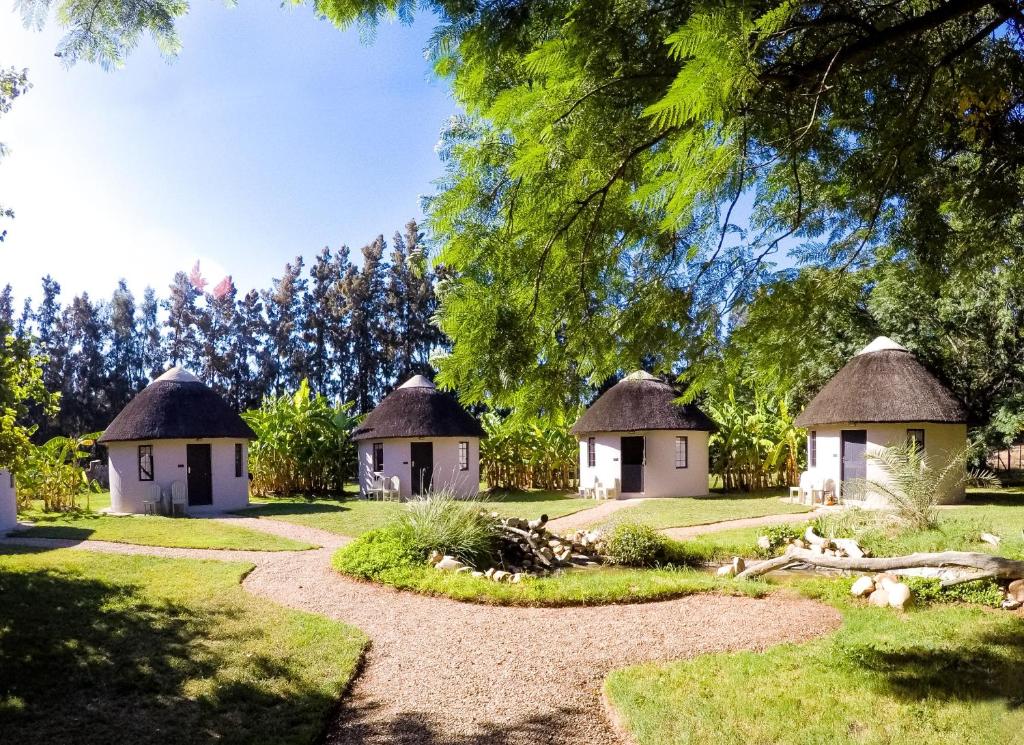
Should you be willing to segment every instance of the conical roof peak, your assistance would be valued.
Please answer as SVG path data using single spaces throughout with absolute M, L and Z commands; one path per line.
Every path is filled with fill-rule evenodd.
M 899 351 L 908 352 L 907 348 L 899 344 L 887 336 L 878 336 L 871 342 L 860 350 L 857 355 L 869 354 L 874 352 L 885 351 Z
M 159 382 L 196 383 L 203 383 L 200 379 L 187 370 L 179 366 L 173 366 L 153 381 L 154 383 Z
M 424 388 L 435 389 L 436 387 L 432 381 L 422 374 L 418 374 L 411 377 L 399 387 L 400 389 L 417 388 Z

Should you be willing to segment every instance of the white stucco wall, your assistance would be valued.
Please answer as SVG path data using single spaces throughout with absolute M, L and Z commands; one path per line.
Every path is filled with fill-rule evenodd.
M 908 429 L 923 429 L 925 433 L 925 452 L 935 468 L 942 468 L 950 456 L 963 450 L 967 443 L 967 428 L 965 424 L 899 423 L 846 423 L 825 425 L 809 428 L 808 439 L 811 431 L 817 431 L 817 463 L 815 467 L 808 467 L 808 472 L 814 481 L 821 483 L 830 478 L 839 486 L 841 479 L 841 430 L 866 430 L 867 440 L 866 453 L 880 448 L 901 444 L 906 441 Z M 956 479 L 952 477 L 940 491 L 938 498 L 939 503 L 953 503 L 963 501 L 965 494 L 964 488 L 953 483 Z M 873 458 L 867 457 L 866 476 L 868 480 L 883 482 L 886 476 L 880 466 Z M 867 506 L 885 506 L 885 500 L 881 494 L 870 493 L 865 501 Z
M 587 456 L 588 437 L 582 437 L 579 442 L 580 484 L 590 487 L 596 477 L 604 485 L 611 485 L 616 478 L 621 483 L 620 445 L 622 436 L 644 436 L 645 442 L 644 491 L 640 493 L 620 493 L 620 498 L 643 497 L 672 497 L 703 496 L 709 493 L 708 478 L 709 461 L 708 442 L 709 432 L 689 430 L 658 430 L 660 431 L 598 433 L 593 436 L 595 440 L 595 466 L 589 468 Z M 675 436 L 684 436 L 688 438 L 688 467 L 676 469 L 675 464 Z
M 433 446 L 433 487 L 435 491 L 450 487 L 458 496 L 473 497 L 479 492 L 480 475 L 479 452 L 479 437 L 455 437 L 450 438 L 387 438 L 379 440 L 362 440 L 358 442 L 359 482 L 361 491 L 365 493 L 370 489 L 375 474 L 373 470 L 373 442 L 383 442 L 383 469 L 380 473 L 387 477 L 398 476 L 401 499 L 407 499 L 412 496 L 411 455 L 411 442 L 431 442 Z M 468 470 L 460 472 L 458 461 L 458 446 L 460 442 L 468 442 Z
M 248 471 L 248 443 L 244 440 L 218 439 L 195 440 L 173 439 L 167 440 L 118 442 L 108 444 L 109 469 L 112 512 L 142 513 L 146 491 L 152 483 L 158 484 L 166 498 L 170 496 L 172 482 L 179 481 L 187 485 L 186 457 L 188 444 L 211 444 L 212 494 L 212 505 L 188 507 L 189 514 L 200 514 L 241 509 L 248 505 L 249 488 Z M 144 482 L 138 479 L 138 449 L 140 445 L 153 445 L 154 481 Z M 242 443 L 243 464 L 241 477 L 235 477 L 235 446 Z
M 0 469 L 0 535 L 4 531 L 14 529 L 17 525 L 17 515 L 16 490 L 11 473 L 5 469 Z

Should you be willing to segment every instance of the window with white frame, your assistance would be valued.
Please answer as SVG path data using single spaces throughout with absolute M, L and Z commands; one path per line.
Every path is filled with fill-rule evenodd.
M 920 428 L 913 429 L 907 429 L 907 441 L 914 443 L 918 451 L 919 452 L 923 452 L 925 447 L 925 430 Z
M 139 481 L 154 481 L 153 453 L 151 445 L 140 445 L 138 448 L 138 477 Z
M 592 468 L 596 466 L 596 442 L 594 437 L 589 437 L 587 441 L 587 466 Z
M 235 477 L 239 478 L 243 476 L 243 445 L 237 442 L 234 447 L 235 467 Z
M 808 460 L 810 468 L 816 467 L 817 463 L 817 433 L 813 430 L 809 432 L 808 447 Z
M 384 460 L 383 443 L 377 442 L 372 444 L 372 451 L 373 469 L 376 473 L 382 471 L 384 467 Z
M 458 447 L 458 453 L 459 471 L 469 471 L 468 442 L 459 442 Z
M 677 436 L 675 439 L 675 468 L 680 469 L 688 467 L 688 437 L 684 436 Z

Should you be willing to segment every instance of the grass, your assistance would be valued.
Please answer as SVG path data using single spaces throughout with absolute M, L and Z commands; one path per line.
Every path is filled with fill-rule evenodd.
M 158 516 L 116 516 L 101 514 L 95 511 L 109 506 L 109 493 L 90 495 L 91 511 L 67 513 L 48 513 L 37 507 L 19 514 L 20 519 L 34 521 L 35 527 L 15 532 L 18 536 L 78 540 L 99 540 L 130 544 L 183 548 L 249 550 L 264 551 L 303 550 L 314 548 L 310 544 L 211 520 L 171 518 Z
M 716 496 L 646 500 L 615 515 L 607 523 L 623 520 L 644 523 L 656 529 L 691 526 L 736 519 L 758 517 L 768 515 L 806 512 L 810 509 L 807 505 L 791 504 L 780 501 L 781 491 L 743 495 Z
M 0 558 L 0 721 L 4 722 L 2 740 L 27 745 L 73 742 L 83 745 L 129 742 L 145 745 L 175 742 L 278 745 L 316 741 L 327 717 L 355 673 L 367 640 L 360 631 L 315 615 L 289 610 L 249 595 L 239 586 L 248 564 L 88 554 L 74 551 L 41 551 L 8 547 Z
M 930 606 L 901 614 L 847 599 L 848 582 L 820 580 L 808 583 L 843 612 L 844 626 L 833 635 L 802 645 L 785 644 L 765 651 L 706 655 L 690 661 L 636 666 L 613 672 L 605 682 L 606 695 L 637 745 L 665 745 L 697 743 L 884 743 L 925 742 L 931 745 L 1018 742 L 1024 721 L 1024 616 L 963 605 Z
M 490 605 L 546 607 L 581 606 L 659 601 L 704 592 L 715 592 L 761 596 L 769 590 L 764 583 L 721 580 L 707 573 L 685 568 L 633 569 L 606 567 L 570 570 L 546 577 L 528 578 L 517 584 L 499 583 L 470 575 L 439 571 L 427 565 L 390 567 L 375 574 L 373 580 L 399 589 L 463 601 Z M 338 568 L 337 553 L 333 564 Z
M 237 513 L 246 516 L 271 518 L 308 526 L 347 536 L 355 537 L 389 523 L 406 509 L 403 503 L 361 500 L 310 499 L 294 498 L 264 498 L 259 504 Z M 547 513 L 552 519 L 594 506 L 595 502 L 560 493 L 536 491 L 503 493 L 488 497 L 488 505 L 495 511 L 507 516 L 534 518 Z
M 994 553 L 1012 558 L 1024 559 L 1024 487 L 993 490 L 969 490 L 966 505 L 939 511 L 937 528 L 926 531 L 868 529 L 857 535 L 858 541 L 875 556 L 904 555 L 908 553 L 959 550 Z M 693 559 L 711 562 L 723 560 L 736 555 L 750 557 L 757 555 L 757 538 L 765 533 L 766 527 L 736 529 L 703 535 L 685 542 L 687 552 Z M 981 532 L 991 532 L 1005 539 L 998 548 L 979 540 Z M 856 513 L 841 513 L 837 517 L 828 519 L 838 524 L 856 522 Z M 870 518 L 873 513 L 864 513 Z

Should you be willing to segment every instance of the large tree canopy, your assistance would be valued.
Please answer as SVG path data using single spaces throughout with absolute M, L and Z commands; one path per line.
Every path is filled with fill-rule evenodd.
M 429 207 L 431 227 L 450 277 L 443 289 L 439 322 L 455 345 L 442 367 L 442 380 L 469 398 L 532 408 L 564 404 L 580 396 L 580 380 L 594 383 L 631 366 L 677 371 L 696 358 L 721 333 L 723 313 L 767 281 L 772 256 L 785 249 L 801 262 L 856 272 L 882 259 L 940 275 L 966 258 L 975 261 L 987 251 L 989 237 L 1010 231 L 1021 210 L 1021 106 L 1024 15 L 1018 2 L 913 0 L 809 2 L 602 0 L 434 0 L 425 4 L 440 19 L 429 51 L 466 111 L 442 135 L 448 171 Z M 175 49 L 174 20 L 188 9 L 180 0 L 57 2 L 57 16 L 69 29 L 61 54 L 114 63 L 147 31 L 166 49 Z M 410 18 L 415 0 L 318 0 L 316 10 L 338 24 L 373 23 L 388 13 Z M 22 0 L 27 19 L 39 21 L 54 4 L 48 0 Z

